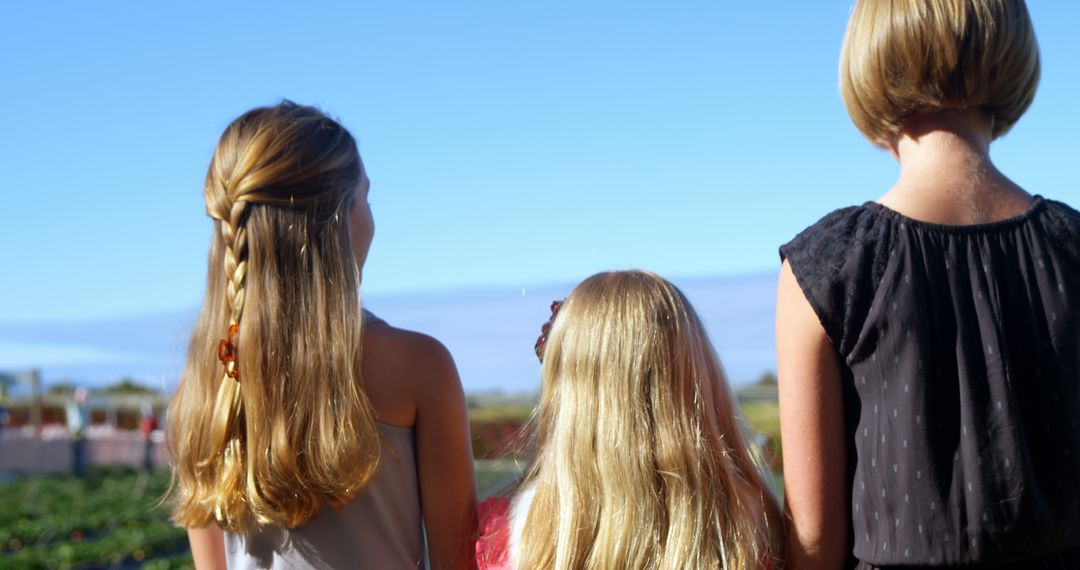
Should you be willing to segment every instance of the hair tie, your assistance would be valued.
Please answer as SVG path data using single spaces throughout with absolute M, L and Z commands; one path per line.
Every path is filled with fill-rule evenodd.
M 225 366 L 226 375 L 230 378 L 239 381 L 239 376 L 237 358 L 237 345 L 238 325 L 233 324 L 228 327 L 227 339 L 220 340 L 218 348 L 218 357 Z
M 566 299 L 553 301 L 551 305 L 551 315 L 547 322 L 541 326 L 541 334 L 537 340 L 534 347 L 537 356 L 541 363 L 543 363 L 543 358 L 544 350 L 548 335 L 553 325 L 553 323 L 562 305 Z

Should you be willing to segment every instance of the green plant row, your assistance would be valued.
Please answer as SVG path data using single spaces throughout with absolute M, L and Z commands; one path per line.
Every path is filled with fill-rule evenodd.
M 187 544 L 186 532 L 164 522 L 156 522 L 137 527 L 120 527 L 94 541 L 62 542 L 35 545 L 0 557 L 0 570 L 31 569 L 61 569 L 96 568 L 114 566 L 130 562 L 139 562 L 159 556 L 171 554 L 183 550 Z
M 164 471 L 143 473 L 132 470 L 109 470 L 105 472 L 93 472 L 85 478 L 77 478 L 69 476 L 47 475 L 21 478 L 11 483 L 0 485 L 0 525 L 12 524 L 20 519 L 39 515 L 57 510 L 70 510 L 74 508 L 86 511 L 94 511 L 102 507 L 129 504 L 133 501 L 155 502 L 168 486 L 168 473 Z
M 147 473 L 129 469 L 95 469 L 82 478 L 60 475 L 26 477 L 0 486 L 0 570 L 31 568 L 95 568 L 138 565 L 155 570 L 176 570 L 192 568 L 185 531 L 171 525 L 167 509 L 156 506 L 168 486 L 169 476 L 167 471 Z M 524 463 L 512 460 L 477 461 L 477 474 L 480 490 L 495 486 L 519 474 Z
M 147 562 L 141 566 L 141 570 L 194 570 L 194 563 L 190 552 L 166 558 L 160 558 Z
M 122 528 L 140 527 L 155 522 L 167 522 L 168 515 L 165 509 L 155 507 L 168 486 L 168 473 L 163 471 L 146 474 L 135 470 L 96 470 L 83 479 L 63 476 L 42 476 L 22 479 L 6 485 L 0 485 L 0 554 L 21 550 L 25 547 L 57 541 L 77 543 Z

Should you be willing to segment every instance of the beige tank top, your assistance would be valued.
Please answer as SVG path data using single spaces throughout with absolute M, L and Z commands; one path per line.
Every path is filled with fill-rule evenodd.
M 384 570 L 426 568 L 424 539 L 415 452 L 415 429 L 376 423 L 384 438 L 379 466 L 370 482 L 354 500 L 340 510 L 326 509 L 310 523 L 293 529 L 265 527 L 241 534 L 225 532 L 225 546 L 228 569 L 294 569 L 366 568 Z

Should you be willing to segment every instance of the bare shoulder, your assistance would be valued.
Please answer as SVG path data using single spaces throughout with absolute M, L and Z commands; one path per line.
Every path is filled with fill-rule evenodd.
M 413 425 L 419 408 L 426 402 L 454 396 L 461 394 L 462 390 L 455 363 L 449 351 L 440 341 L 426 334 L 394 327 L 382 322 L 365 326 L 362 357 L 365 387 L 371 401 L 382 421 L 398 425 Z
M 451 354 L 441 342 L 426 334 L 394 327 L 384 323 L 376 323 L 365 328 L 364 349 L 364 359 L 386 368 L 386 372 L 398 373 L 403 381 L 408 377 L 431 377 L 434 382 L 451 372 L 456 382 L 456 368 Z

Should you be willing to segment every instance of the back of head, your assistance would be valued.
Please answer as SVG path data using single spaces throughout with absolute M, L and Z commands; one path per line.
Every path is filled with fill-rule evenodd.
M 205 301 L 191 340 L 187 364 L 170 408 L 169 442 L 175 465 L 174 521 L 193 528 L 215 521 L 224 528 L 241 531 L 256 523 L 293 527 L 312 519 L 325 505 L 341 506 L 353 497 L 374 472 L 379 450 L 372 412 L 360 382 L 361 319 L 358 292 L 358 269 L 352 250 L 348 222 L 353 193 L 364 175 L 354 139 L 343 127 L 315 109 L 285 101 L 277 106 L 253 109 L 232 122 L 221 137 L 205 179 L 206 212 L 214 219 Z
M 536 436 L 537 457 L 527 479 L 537 487 L 522 537 L 519 568 L 689 568 L 754 567 L 782 553 L 778 510 L 746 451 L 724 376 L 698 316 L 678 289 L 657 275 L 638 270 L 597 274 L 577 286 L 559 310 L 543 350 L 542 393 Z
M 1029 107 L 1034 98 L 1040 75 L 1040 61 L 1036 37 L 1024 0 L 856 0 L 842 49 L 840 72 L 841 91 L 848 111 L 859 130 L 875 144 L 881 145 L 899 133 L 905 121 L 919 115 L 943 110 L 980 109 L 993 121 L 992 135 L 996 138 L 1008 132 Z

